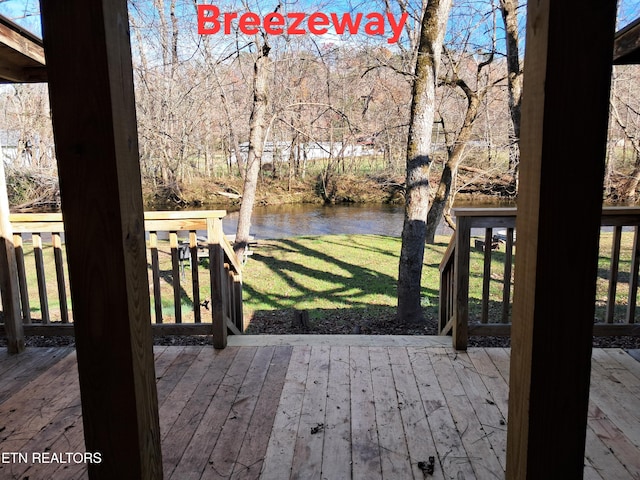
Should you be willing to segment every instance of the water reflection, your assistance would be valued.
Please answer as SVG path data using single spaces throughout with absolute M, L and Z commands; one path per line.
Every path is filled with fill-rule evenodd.
M 262 207 L 255 207 L 252 219 L 251 234 L 260 239 L 276 239 L 307 235 L 350 234 L 375 234 L 399 237 L 402 231 L 403 217 L 403 206 L 399 205 L 375 204 L 354 204 L 326 206 L 322 205 L 297 204 Z M 238 217 L 238 212 L 230 212 L 223 220 L 224 231 L 229 234 L 236 232 Z M 438 230 L 438 234 L 450 234 L 451 230 L 445 225 L 441 225 Z

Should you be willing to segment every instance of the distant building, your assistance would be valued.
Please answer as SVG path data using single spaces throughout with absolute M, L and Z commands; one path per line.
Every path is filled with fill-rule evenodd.
M 24 140 L 20 130 L 4 130 L 0 129 L 0 157 L 5 164 L 14 166 L 29 167 L 31 166 L 35 154 L 32 140 L 28 139 Z
M 20 133 L 18 130 L 0 130 L 0 157 L 5 164 L 14 164 L 18 156 Z
M 343 147 L 342 142 L 310 142 L 306 143 L 294 144 L 293 158 L 297 160 L 315 160 L 341 156 L 346 157 L 357 157 L 371 155 L 375 154 L 375 150 L 372 145 L 362 144 L 347 145 L 342 152 Z M 291 142 L 266 142 L 263 149 L 262 162 L 264 164 L 276 162 L 288 162 L 291 157 Z M 240 153 L 246 161 L 249 148 L 249 142 L 244 142 L 239 145 Z M 231 161 L 236 162 L 235 155 L 232 155 Z

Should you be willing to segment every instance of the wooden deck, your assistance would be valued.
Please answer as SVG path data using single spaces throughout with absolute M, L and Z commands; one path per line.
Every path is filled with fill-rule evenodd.
M 216 351 L 209 347 L 155 347 L 165 479 L 281 479 L 292 478 L 345 479 L 495 479 L 504 478 L 505 463 L 509 349 L 472 349 L 458 354 L 436 337 L 232 337 L 228 349 Z M 0 479 L 86 479 L 86 464 L 58 463 L 52 456 L 84 451 L 75 351 L 70 348 L 29 348 L 23 355 L 10 357 L 0 352 Z M 596 349 L 594 355 L 584 478 L 608 480 L 640 478 L 640 363 L 623 351 Z M 431 456 L 435 461 L 433 477 L 419 468 L 427 468 Z

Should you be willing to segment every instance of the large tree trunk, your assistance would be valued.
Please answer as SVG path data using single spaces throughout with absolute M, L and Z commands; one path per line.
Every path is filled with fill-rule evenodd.
M 435 90 L 445 29 L 452 0 L 430 0 L 427 6 L 422 20 L 421 33 L 412 94 L 411 114 L 406 157 L 406 201 L 399 268 L 398 283 L 398 320 L 402 322 L 417 322 L 423 320 L 421 304 L 421 282 L 426 232 L 426 224 L 429 201 L 429 176 L 431 160 L 431 141 L 435 108 Z
M 239 213 L 234 250 L 238 258 L 242 258 L 249 240 L 252 213 L 255 201 L 256 192 L 265 137 L 267 108 L 268 104 L 268 58 L 270 47 L 265 41 L 258 50 L 258 56 L 254 65 L 253 93 L 254 97 L 252 112 L 250 118 L 249 146 L 241 207 Z
M 487 91 L 487 87 L 478 92 L 474 92 L 463 80 L 458 80 L 457 84 L 464 92 L 467 98 L 467 108 L 463 124 L 454 141 L 453 146 L 448 149 L 448 157 L 441 176 L 440 182 L 427 217 L 427 222 L 426 243 L 434 244 L 435 240 L 435 234 L 450 196 L 452 182 L 462 157 L 467 144 L 471 137 L 473 126 L 478 115 L 479 108 Z
M 509 106 L 513 129 L 512 136 L 509 143 L 509 169 L 513 176 L 513 182 L 517 187 L 517 176 L 519 160 L 519 146 L 521 115 L 522 87 L 522 69 L 520 61 L 519 48 L 518 18 L 517 16 L 518 0 L 500 0 L 500 6 L 506 33 L 506 45 L 508 77 Z

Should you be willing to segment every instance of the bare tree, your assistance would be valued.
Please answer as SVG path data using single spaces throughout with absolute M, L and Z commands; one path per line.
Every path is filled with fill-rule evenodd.
M 253 85 L 253 107 L 249 124 L 249 146 L 244 179 L 243 197 L 239 214 L 234 250 L 238 257 L 242 258 L 250 239 L 251 218 L 254 206 L 264 144 L 267 117 L 268 95 L 268 72 L 270 47 L 266 37 L 261 40 L 256 34 L 257 57 L 254 64 Z
M 478 116 L 480 107 L 489 89 L 494 86 L 496 82 L 486 82 L 484 86 L 480 86 L 482 71 L 493 62 L 494 52 L 489 52 L 486 59 L 478 63 L 476 71 L 476 89 L 471 88 L 467 82 L 460 77 L 456 69 L 452 71 L 450 78 L 445 79 L 444 83 L 458 88 L 463 92 L 467 104 L 463 122 L 454 139 L 447 142 L 447 160 L 444 166 L 440 181 L 427 216 L 427 226 L 426 243 L 434 243 L 436 230 L 441 220 L 450 195 L 452 183 L 468 143 L 472 137 L 473 127 Z
M 513 183 L 517 186 L 517 176 L 519 160 L 519 146 L 521 115 L 522 85 L 523 73 L 519 51 L 518 0 L 500 0 L 500 6 L 506 34 L 506 53 L 508 73 L 509 108 L 512 122 L 513 134 L 510 143 L 509 169 L 512 173 L 513 177 Z
M 429 176 L 432 159 L 432 148 L 431 143 L 435 110 L 435 92 L 444 36 L 449 13 L 452 4 L 451 0 L 430 0 L 426 8 L 422 20 L 419 46 L 412 92 L 410 123 L 406 156 L 406 202 L 402 235 L 402 244 L 399 264 L 398 287 L 398 319 L 402 322 L 417 322 L 424 320 L 421 305 L 421 281 L 426 233 L 426 225 L 429 202 Z
M 631 145 L 634 157 L 633 167 L 631 172 L 627 176 L 626 180 L 621 184 L 617 193 L 620 201 L 634 202 L 636 199 L 636 194 L 640 181 L 640 139 L 637 134 L 627 116 L 627 120 L 623 119 L 618 109 L 618 102 L 628 111 L 633 109 L 618 97 L 613 97 L 611 103 L 611 116 L 622 132 L 624 139 L 623 141 L 626 146 L 627 140 Z M 636 117 L 640 116 L 640 112 L 634 112 Z

